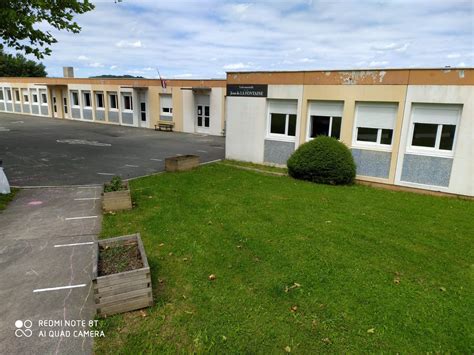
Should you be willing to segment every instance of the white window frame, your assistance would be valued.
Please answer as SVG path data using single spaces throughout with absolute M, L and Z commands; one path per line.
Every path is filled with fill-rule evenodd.
M 298 134 L 298 104 L 297 100 L 288 100 L 269 99 L 267 102 L 267 118 L 266 139 L 273 140 L 291 142 L 295 142 Z M 271 114 L 281 114 L 285 115 L 285 134 L 271 133 Z M 289 115 L 296 115 L 295 130 L 295 135 L 293 136 L 288 135 L 289 119 Z M 272 108 L 272 105 L 279 106 L 281 108 Z M 289 106 L 282 109 L 281 107 L 285 105 Z M 293 106 L 295 108 L 293 113 Z M 290 105 L 292 108 L 289 109 Z
M 71 107 L 74 108 L 80 108 L 80 100 L 79 91 L 77 90 L 70 90 L 70 97 Z M 77 104 L 75 104 L 74 99 L 74 93 L 77 97 Z
M 109 111 L 119 111 L 119 107 L 120 103 L 119 104 L 118 96 L 117 92 L 107 92 L 108 107 Z M 115 102 L 116 106 L 114 109 L 111 105 L 111 101 L 110 97 L 112 96 L 115 96 Z
M 83 108 L 90 109 L 92 108 L 92 96 L 91 91 L 87 90 L 84 90 L 83 92 L 82 90 L 83 107 Z M 86 97 L 87 93 L 89 96 L 89 101 L 90 105 L 87 106 L 86 103 L 87 102 Z
M 13 88 L 14 94 L 14 99 L 15 103 L 21 103 L 21 95 L 20 90 L 19 88 L 15 88 L 14 90 Z
M 355 115 L 352 138 L 352 147 L 358 149 L 365 149 L 381 151 L 392 151 L 393 143 L 395 136 L 396 121 L 398 118 L 398 112 L 400 108 L 398 102 L 389 102 L 385 103 L 381 102 L 356 102 L 355 108 Z M 395 106 L 396 108 L 395 116 L 394 121 L 394 127 L 390 130 L 392 130 L 392 139 L 390 145 L 386 144 L 381 144 L 382 130 L 386 129 L 388 128 L 384 128 L 366 127 L 362 126 L 361 128 L 366 128 L 377 129 L 377 137 L 376 142 L 372 142 L 362 141 L 357 140 L 359 124 L 359 114 L 358 107 L 364 106 L 377 107 L 386 107 L 390 105 Z
M 122 108 L 122 112 L 133 112 L 133 97 L 132 92 L 121 92 L 121 98 Z M 130 97 L 130 109 L 125 108 L 125 97 Z
M 36 91 L 30 93 L 31 95 L 31 100 L 32 104 L 37 105 L 39 105 L 39 98 L 37 90 L 34 90 Z M 36 97 L 36 101 L 35 99 Z
M 326 116 L 314 114 L 309 114 L 308 117 L 308 127 L 306 141 L 310 141 L 317 137 L 311 137 L 312 125 L 312 121 L 311 117 L 329 117 L 330 120 L 329 125 L 328 137 L 330 137 L 335 138 L 331 136 L 332 132 L 333 119 L 334 117 L 341 118 L 341 126 L 340 135 L 341 136 L 342 132 L 342 115 L 340 116 Z M 337 139 L 341 141 L 341 137 L 340 137 Z
M 44 90 L 40 90 L 39 95 L 40 102 L 42 106 L 48 106 L 48 101 L 47 92 Z M 43 100 L 43 95 L 45 95 L 46 99 L 46 101 Z
M 27 89 L 22 89 L 23 103 L 28 104 L 30 103 L 29 90 Z
M 6 102 L 10 103 L 14 102 L 13 101 L 12 89 L 8 87 L 6 89 L 5 87 L 6 97 Z
M 105 96 L 103 91 L 96 91 L 94 92 L 95 106 L 96 110 L 105 110 Z M 102 105 L 104 106 L 99 107 L 98 104 L 99 100 L 98 99 L 98 95 L 102 95 Z
M 455 104 L 415 104 L 411 106 L 410 122 L 407 139 L 407 148 L 406 153 L 411 154 L 431 156 L 452 158 L 454 156 L 459 128 L 459 124 L 462 112 L 463 105 Z M 454 135 L 452 149 L 448 150 L 439 149 L 443 125 L 452 125 L 452 123 L 441 121 L 437 123 L 429 123 L 417 121 L 414 120 L 414 116 L 416 108 L 428 108 L 438 110 L 444 110 L 449 109 L 457 112 L 457 116 L 455 124 L 455 133 Z M 437 129 L 435 147 L 430 147 L 414 146 L 412 145 L 415 123 L 423 123 L 437 125 Z
M 160 115 L 172 117 L 173 115 L 172 99 L 172 95 L 170 94 L 160 94 L 159 99 L 160 97 Z M 163 98 L 165 95 L 170 97 L 171 102 L 171 106 L 163 106 Z M 166 108 L 169 109 L 169 112 L 166 112 L 162 111 Z

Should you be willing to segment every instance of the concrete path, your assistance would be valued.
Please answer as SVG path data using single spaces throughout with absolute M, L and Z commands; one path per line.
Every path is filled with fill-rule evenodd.
M 92 352 L 92 338 L 83 336 L 77 332 L 90 330 L 87 323 L 85 327 L 80 323 L 74 327 L 65 325 L 64 321 L 81 320 L 89 321 L 95 316 L 91 289 L 91 279 L 93 259 L 93 246 L 91 242 L 95 240 L 101 225 L 100 198 L 100 188 L 94 187 L 21 190 L 13 202 L 0 215 L 0 354 L 86 354 Z

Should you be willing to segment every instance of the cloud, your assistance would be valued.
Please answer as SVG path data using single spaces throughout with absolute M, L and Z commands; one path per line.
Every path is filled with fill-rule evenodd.
M 112 70 L 119 68 L 118 67 L 117 65 L 116 65 L 112 65 L 108 68 Z
M 241 62 L 237 63 L 227 64 L 223 66 L 223 69 L 228 70 L 237 70 L 249 68 L 250 66 Z
M 134 41 L 130 41 L 120 40 L 120 41 L 116 43 L 116 46 L 120 48 L 140 48 L 142 47 L 142 43 L 140 40 Z
M 104 67 L 104 65 L 98 62 L 92 62 L 94 63 L 89 63 L 89 66 L 92 68 L 100 68 Z
M 321 1 L 294 0 L 290 1 L 247 0 L 228 2 L 217 0 L 185 1 L 161 1 L 135 0 L 115 4 L 111 1 L 97 1 L 95 10 L 75 17 L 82 29 L 78 35 L 49 29 L 59 42 L 52 45 L 53 54 L 43 60 L 50 76 L 62 75 L 62 66 L 74 65 L 82 76 L 100 75 L 112 70 L 114 74 L 124 74 L 131 70 L 140 71 L 142 76 L 155 77 L 157 72 L 145 68 L 159 68 L 162 77 L 174 77 L 189 73 L 193 77 L 225 77 L 224 70 L 298 70 L 373 67 L 443 67 L 461 62 L 468 67 L 474 66 L 474 57 L 472 49 L 474 5 L 471 0 L 459 0 L 452 2 L 417 0 L 415 7 L 412 2 L 399 0 Z M 103 65 L 91 66 L 95 62 Z

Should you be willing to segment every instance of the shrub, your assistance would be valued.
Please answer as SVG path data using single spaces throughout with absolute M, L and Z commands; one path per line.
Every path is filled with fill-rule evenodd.
M 356 172 L 356 167 L 351 152 L 344 144 L 333 138 L 324 136 L 319 136 L 312 140 L 302 145 L 294 152 L 287 162 L 289 175 L 297 179 L 307 180 L 318 183 L 329 184 L 349 184 L 353 183 Z
M 104 184 L 104 192 L 112 192 L 126 190 L 127 188 L 125 184 L 123 182 L 120 176 L 114 176 L 109 183 Z

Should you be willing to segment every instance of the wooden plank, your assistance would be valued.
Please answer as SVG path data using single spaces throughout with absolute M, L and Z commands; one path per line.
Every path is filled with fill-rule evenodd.
M 137 243 L 140 254 L 142 259 L 144 269 L 145 268 L 149 268 L 149 266 L 145 250 L 142 242 L 140 233 L 137 233 Z
M 146 297 L 128 302 L 119 304 L 112 306 L 97 309 L 100 316 L 101 315 L 111 315 L 138 309 L 144 308 L 152 305 L 152 300 Z
M 118 294 L 105 297 L 100 297 L 97 303 L 98 307 L 102 307 L 108 305 L 116 304 L 118 303 L 122 303 L 135 298 L 139 296 L 143 296 L 146 295 L 150 297 L 152 291 L 150 286 L 145 288 L 139 289 L 124 293 L 120 293 Z
M 151 284 L 151 281 L 149 277 L 139 280 L 135 280 L 132 282 L 125 283 L 102 287 L 96 287 L 94 288 L 94 292 L 95 294 L 99 294 L 109 292 L 116 290 L 124 289 L 129 286 L 134 286 L 138 287 L 138 285 L 140 285 L 144 283 Z
M 118 274 L 109 275 L 105 276 L 99 276 L 97 279 L 97 285 L 101 286 L 102 285 L 107 286 L 116 283 L 125 282 L 119 280 L 129 280 L 134 278 L 135 277 L 140 277 L 144 275 L 150 274 L 150 268 L 140 268 L 142 269 L 138 269 L 122 272 Z
M 102 297 L 106 297 L 120 293 L 124 293 L 129 292 L 135 290 L 147 288 L 151 287 L 151 283 L 150 280 L 142 280 L 139 282 L 130 283 L 112 287 L 112 286 L 98 290 L 95 294 L 95 298 Z
M 149 270 L 148 272 L 143 271 L 139 273 L 129 274 L 117 278 L 103 279 L 99 280 L 98 278 L 96 283 L 99 289 L 105 286 L 111 286 L 119 284 L 137 281 L 143 279 L 149 278 L 150 276 Z
M 99 245 L 105 245 L 119 241 L 130 240 L 136 240 L 138 235 L 138 233 L 133 234 L 115 237 L 104 239 L 98 241 Z

